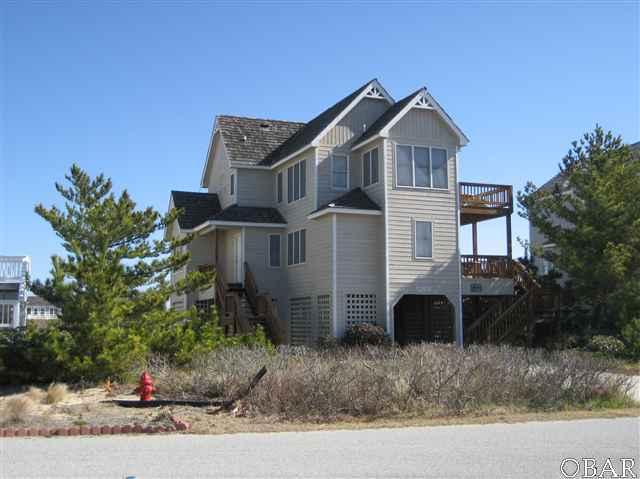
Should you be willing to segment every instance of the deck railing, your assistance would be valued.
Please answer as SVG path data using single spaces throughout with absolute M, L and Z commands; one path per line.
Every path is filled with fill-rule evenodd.
M 507 256 L 485 255 L 461 255 L 462 271 L 462 276 L 475 278 L 488 277 L 495 277 L 508 278 L 512 277 L 512 270 L 511 259 Z
M 507 185 L 459 182 L 461 207 L 472 208 L 490 208 L 513 209 L 513 204 L 512 185 Z

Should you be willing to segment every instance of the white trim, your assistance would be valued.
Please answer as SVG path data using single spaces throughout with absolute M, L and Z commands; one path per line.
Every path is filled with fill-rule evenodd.
M 465 146 L 469 143 L 469 139 L 465 135 L 433 97 L 427 92 L 426 88 L 422 87 L 416 94 L 400 112 L 390 121 L 387 124 L 376 136 L 388 137 L 392 128 L 413 108 L 414 108 L 421 98 L 425 98 L 432 107 L 458 137 L 460 146 Z
M 413 226 L 413 260 L 434 260 L 434 226 L 435 224 L 433 220 L 428 219 L 416 218 L 412 218 Z M 431 228 L 431 256 L 418 256 L 417 251 L 417 223 L 429 223 Z
M 350 188 L 350 183 L 351 163 L 349 154 L 337 153 L 332 152 L 330 155 L 330 186 L 333 191 L 348 191 Z M 336 187 L 334 184 L 334 160 L 336 156 L 340 157 L 344 157 L 346 160 L 346 187 Z
M 395 142 L 395 149 L 394 174 L 394 188 L 400 190 L 405 189 L 414 190 L 450 191 L 449 170 L 448 172 L 449 160 L 449 153 L 446 147 L 416 144 L 406 144 Z M 415 147 L 428 149 L 429 153 L 429 174 L 430 186 L 415 186 Z M 411 164 L 412 182 L 413 186 L 409 185 L 398 185 L 398 169 L 397 165 L 398 159 L 397 149 L 399 146 L 410 147 L 411 149 Z M 433 159 L 432 150 L 434 149 L 445 150 L 445 168 L 447 183 L 447 187 L 445 188 L 437 187 L 433 186 Z
M 240 254 L 241 265 L 240 272 L 241 278 L 240 282 L 244 284 L 245 272 L 245 238 L 246 228 L 242 226 L 241 230 L 240 239 L 240 245 L 241 249 Z
M 394 101 L 378 81 L 374 79 L 370 82 L 367 85 L 363 90 L 344 110 L 311 141 L 311 146 L 319 146 L 319 140 L 322 138 L 344 118 L 366 95 L 372 86 L 376 86 L 385 95 L 385 99 L 392 105 Z
M 216 127 L 217 119 L 216 117 L 213 124 L 206 156 L 205 164 L 202 172 L 201 179 L 201 187 L 208 187 L 205 183 L 206 175 L 209 163 L 210 156 L 213 146 L 215 134 L 219 132 L 219 129 Z
M 280 269 L 282 266 L 282 233 L 268 233 L 267 236 L 267 267 L 270 269 Z M 271 261 L 271 237 L 279 237 L 279 266 L 272 266 Z
M 459 175 L 459 165 L 458 152 L 457 150 L 454 158 L 455 164 L 455 181 L 456 213 L 456 238 L 457 246 L 456 250 L 457 256 L 456 260 L 457 264 L 458 292 L 457 311 L 454 312 L 455 316 L 455 329 L 457 345 L 461 347 L 464 345 L 464 327 L 463 318 L 462 285 L 462 269 L 460 255 L 460 200 L 458 181 Z
M 313 190 L 315 195 L 312 203 L 316 209 L 319 205 L 319 193 L 318 170 L 318 148 L 314 148 L 314 188 Z
M 380 210 L 354 209 L 343 208 L 337 207 L 326 207 L 321 210 L 311 214 L 306 217 L 310 220 L 318 218 L 327 214 L 344 214 L 365 215 L 378 216 L 383 214 Z
M 389 310 L 389 240 L 388 233 L 389 229 L 388 222 L 388 199 L 387 176 L 387 147 L 388 139 L 383 139 L 383 177 L 384 199 L 384 218 L 385 260 L 385 313 L 386 317 L 387 333 L 390 337 L 392 341 L 394 341 L 395 331 L 395 326 L 393 323 L 393 312 Z
M 372 186 L 376 185 L 380 183 L 380 161 L 379 144 L 375 147 L 362 152 L 361 156 L 362 170 L 362 186 L 364 190 Z M 369 154 L 374 151 L 378 151 L 378 178 L 376 182 L 372 182 L 365 186 L 365 172 L 364 168 L 365 162 L 365 155 L 369 153 Z M 370 176 L 372 177 L 372 173 L 373 169 L 371 164 L 369 168 L 370 172 Z M 370 157 L 371 160 L 371 154 Z
M 337 301 L 338 297 L 337 292 L 337 224 L 337 217 L 335 214 L 332 218 L 332 313 L 333 333 L 334 337 L 339 337 L 337 312 L 338 308 Z
M 270 169 L 274 169 L 306 151 L 306 150 L 311 148 L 316 145 L 309 144 L 280 160 L 273 164 L 268 167 Z
M 181 229 L 180 231 L 184 233 L 198 233 L 202 230 L 208 227 L 212 227 L 215 229 L 216 226 L 221 227 L 250 227 L 273 228 L 286 228 L 288 224 L 284 223 L 264 223 L 242 222 L 219 221 L 215 220 L 208 220 L 193 228 L 189 229 Z
M 371 142 L 379 139 L 381 135 L 377 134 L 368 139 L 351 147 L 351 151 L 354 151 L 366 145 Z
M 268 166 L 258 165 L 248 165 L 238 162 L 234 161 L 230 161 L 230 165 L 232 168 L 239 169 L 246 169 L 265 170 L 269 171 L 273 169 L 272 168 Z

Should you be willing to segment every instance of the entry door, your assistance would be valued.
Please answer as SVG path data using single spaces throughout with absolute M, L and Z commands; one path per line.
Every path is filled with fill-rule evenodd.
M 240 235 L 233 236 L 233 247 L 234 269 L 234 277 L 233 282 L 238 283 L 243 283 L 242 273 L 243 269 L 242 261 L 241 240 Z

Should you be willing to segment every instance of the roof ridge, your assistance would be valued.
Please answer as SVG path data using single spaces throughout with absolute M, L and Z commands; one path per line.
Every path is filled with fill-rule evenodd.
M 220 114 L 215 116 L 218 118 L 224 117 L 227 118 L 232 118 L 248 120 L 259 121 L 277 122 L 282 123 L 293 123 L 303 125 L 307 124 L 304 122 L 288 120 L 282 120 L 270 118 L 262 118 L 245 116 L 237 115 L 224 114 Z

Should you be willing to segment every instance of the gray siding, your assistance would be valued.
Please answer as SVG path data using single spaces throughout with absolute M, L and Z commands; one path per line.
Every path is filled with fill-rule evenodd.
M 375 295 L 377 308 L 375 317 L 378 324 L 384 326 L 385 320 L 385 309 L 384 292 L 385 288 L 384 261 L 384 229 L 382 216 L 346 215 L 340 214 L 336 215 L 336 250 L 337 286 L 336 290 L 338 335 L 342 335 L 346 327 L 347 315 L 347 295 Z
M 231 169 L 220 134 L 218 132 L 214 138 L 213 147 L 209 153 L 213 156 L 213 160 L 209 169 L 208 188 L 208 192 L 218 194 L 219 199 L 222 209 L 236 202 L 235 196 L 230 196 L 230 175 L 233 170 Z
M 390 308 L 405 294 L 446 295 L 455 308 L 459 309 L 460 287 L 460 267 L 458 245 L 457 179 L 456 162 L 456 138 L 446 125 L 432 111 L 413 109 L 391 129 L 390 139 L 386 143 L 386 168 L 388 231 L 388 250 L 389 276 L 388 295 Z M 428 189 L 424 190 L 395 188 L 395 147 L 397 143 L 444 147 L 448 152 L 448 190 Z M 432 221 L 433 227 L 433 258 L 426 260 L 414 259 L 414 224 L 416 220 Z
M 237 194 L 237 204 L 241 206 L 254 206 L 271 207 L 275 205 L 275 176 L 272 171 L 266 170 L 250 169 L 242 168 L 237 170 L 238 179 L 237 184 L 238 189 Z
M 354 163 L 354 157 L 350 151 L 351 142 L 362 134 L 364 125 L 369 126 L 380 117 L 389 106 L 386 100 L 365 98 L 321 139 L 317 157 L 318 169 L 318 207 L 345 193 L 345 190 L 336 190 L 331 187 L 331 153 L 350 155 L 350 184 L 348 190 L 361 185 L 361 178 L 358 172 L 358 160 Z

